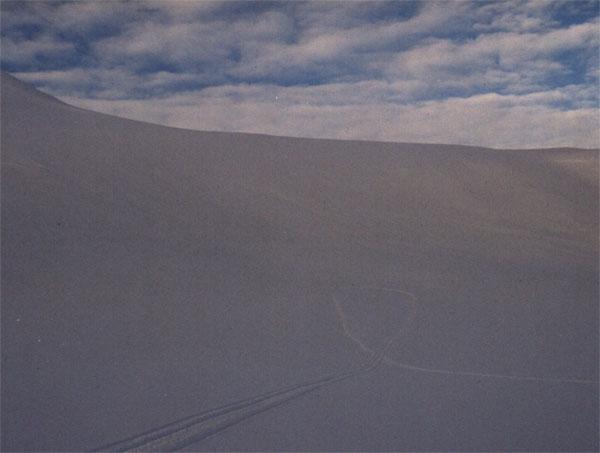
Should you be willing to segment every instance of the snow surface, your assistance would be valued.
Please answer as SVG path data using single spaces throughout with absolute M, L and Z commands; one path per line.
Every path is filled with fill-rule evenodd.
M 598 151 L 570 149 L 512 151 L 456 146 L 319 140 L 183 130 L 128 120 L 71 107 L 3 73 L 1 83 L 2 243 L 2 451 L 161 450 L 504 450 L 598 450 Z

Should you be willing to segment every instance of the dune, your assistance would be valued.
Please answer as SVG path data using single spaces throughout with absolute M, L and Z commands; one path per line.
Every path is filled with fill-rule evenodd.
M 308 139 L 178 129 L 124 119 L 70 106 L 4 73 L 1 78 L 2 324 L 2 451 L 230 450 L 291 451 L 558 450 L 597 451 L 599 415 L 598 207 L 598 150 L 570 149 L 502 150 L 461 146 Z

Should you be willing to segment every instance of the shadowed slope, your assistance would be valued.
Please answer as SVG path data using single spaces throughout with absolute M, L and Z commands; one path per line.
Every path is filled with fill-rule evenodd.
M 279 450 L 550 449 L 590 450 L 597 447 L 597 386 L 562 383 L 476 381 L 488 375 L 526 376 L 594 382 L 598 381 L 598 151 L 569 149 L 512 151 L 452 146 L 316 140 L 174 129 L 72 108 L 3 73 L 0 96 L 2 104 L 2 450 L 82 450 L 127 438 L 196 413 L 358 368 L 370 357 L 347 333 L 351 332 L 368 350 L 379 351 L 404 314 L 395 312 L 400 300 L 375 288 L 396 287 L 416 295 L 418 307 L 382 362 L 408 364 L 416 369 L 389 367 L 319 391 L 264 413 L 190 448 Z M 417 369 L 454 371 L 456 375 L 425 376 Z M 347 325 L 341 327 L 335 301 L 343 307 Z

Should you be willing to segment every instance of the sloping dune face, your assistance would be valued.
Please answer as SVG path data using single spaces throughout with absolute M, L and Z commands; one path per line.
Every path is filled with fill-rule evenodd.
M 136 122 L 70 107 L 3 73 L 1 82 L 2 172 L 2 451 L 161 450 L 598 450 L 598 151 L 569 149 L 512 151 L 446 146 L 298 139 L 242 134 L 189 131 Z

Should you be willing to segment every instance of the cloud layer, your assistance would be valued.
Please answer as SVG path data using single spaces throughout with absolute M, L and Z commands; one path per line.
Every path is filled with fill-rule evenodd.
M 2 68 L 73 104 L 132 118 L 186 128 L 254 132 L 296 136 L 471 144 L 500 147 L 599 146 L 598 117 L 598 52 L 600 41 L 597 2 L 340 2 L 238 3 L 234 2 L 2 2 Z

